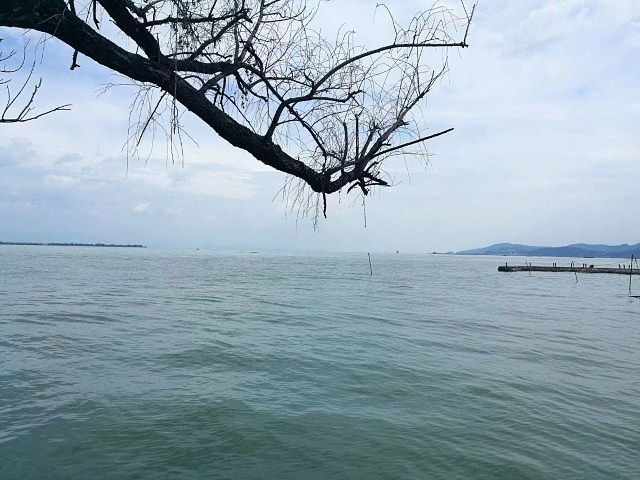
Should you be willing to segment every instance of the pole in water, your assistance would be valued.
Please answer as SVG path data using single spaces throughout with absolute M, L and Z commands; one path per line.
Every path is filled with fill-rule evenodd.
M 633 267 L 634 256 L 633 253 L 631 257 L 630 268 L 629 287 L 629 293 L 631 293 L 631 285 L 632 281 Z
M 368 251 L 368 257 L 370 269 L 370 273 L 371 277 L 373 275 L 372 268 L 370 253 Z

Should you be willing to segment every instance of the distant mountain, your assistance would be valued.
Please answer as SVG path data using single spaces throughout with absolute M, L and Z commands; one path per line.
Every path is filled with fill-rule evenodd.
M 532 246 L 519 244 L 501 243 L 492 245 L 487 247 L 457 252 L 456 255 L 496 255 L 519 256 L 571 257 L 587 257 L 610 258 L 630 258 L 632 254 L 636 256 L 640 256 L 640 243 L 633 245 L 624 244 L 615 246 L 603 245 L 593 245 L 581 243 L 558 247 Z

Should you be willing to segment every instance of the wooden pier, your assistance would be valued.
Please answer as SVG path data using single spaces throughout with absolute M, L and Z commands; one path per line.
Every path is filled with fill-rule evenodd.
M 599 273 L 627 275 L 640 275 L 640 269 L 603 267 L 587 266 L 546 266 L 524 265 L 517 266 L 503 265 L 498 267 L 498 272 L 544 272 L 589 273 Z

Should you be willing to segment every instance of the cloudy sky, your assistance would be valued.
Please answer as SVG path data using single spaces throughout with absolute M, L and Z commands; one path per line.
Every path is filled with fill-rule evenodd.
M 417 160 L 387 166 L 398 184 L 367 199 L 365 229 L 362 200 L 354 194 L 331 198 L 328 220 L 321 220 L 317 232 L 309 219 L 296 219 L 278 194 L 285 181 L 284 175 L 260 164 L 249 155 L 227 145 L 195 119 L 185 119 L 197 145 L 187 143 L 184 164 L 171 164 L 160 148 L 147 160 L 130 160 L 128 170 L 124 148 L 133 89 L 121 86 L 100 94 L 105 84 L 122 80 L 86 58 L 79 58 L 82 68 L 70 72 L 71 49 L 50 41 L 36 73 L 44 79 L 37 106 L 44 107 L 72 103 L 72 109 L 28 124 L 0 125 L 0 240 L 29 241 L 138 242 L 154 247 L 241 249 L 383 251 L 416 252 L 458 250 L 502 242 L 555 245 L 579 242 L 616 244 L 640 242 L 640 228 L 636 208 L 640 201 L 640 3 L 636 0 L 480 0 L 469 37 L 470 49 L 449 52 L 450 72 L 429 95 L 426 113 L 427 128 L 434 131 L 455 126 L 454 132 L 431 141 L 429 166 Z M 362 42 L 373 42 L 384 23 L 375 13 L 376 0 L 331 0 L 323 3 L 319 19 L 331 29 L 343 22 L 359 31 Z M 406 18 L 426 4 L 416 1 L 396 0 L 387 2 L 397 16 Z M 20 31 L 0 29 L 4 50 L 23 41 Z

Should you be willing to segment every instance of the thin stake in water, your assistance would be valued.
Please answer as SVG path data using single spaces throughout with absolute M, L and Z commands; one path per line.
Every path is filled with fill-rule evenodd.
M 370 269 L 370 275 L 372 276 L 373 274 L 371 260 L 370 254 L 368 251 L 368 257 Z

